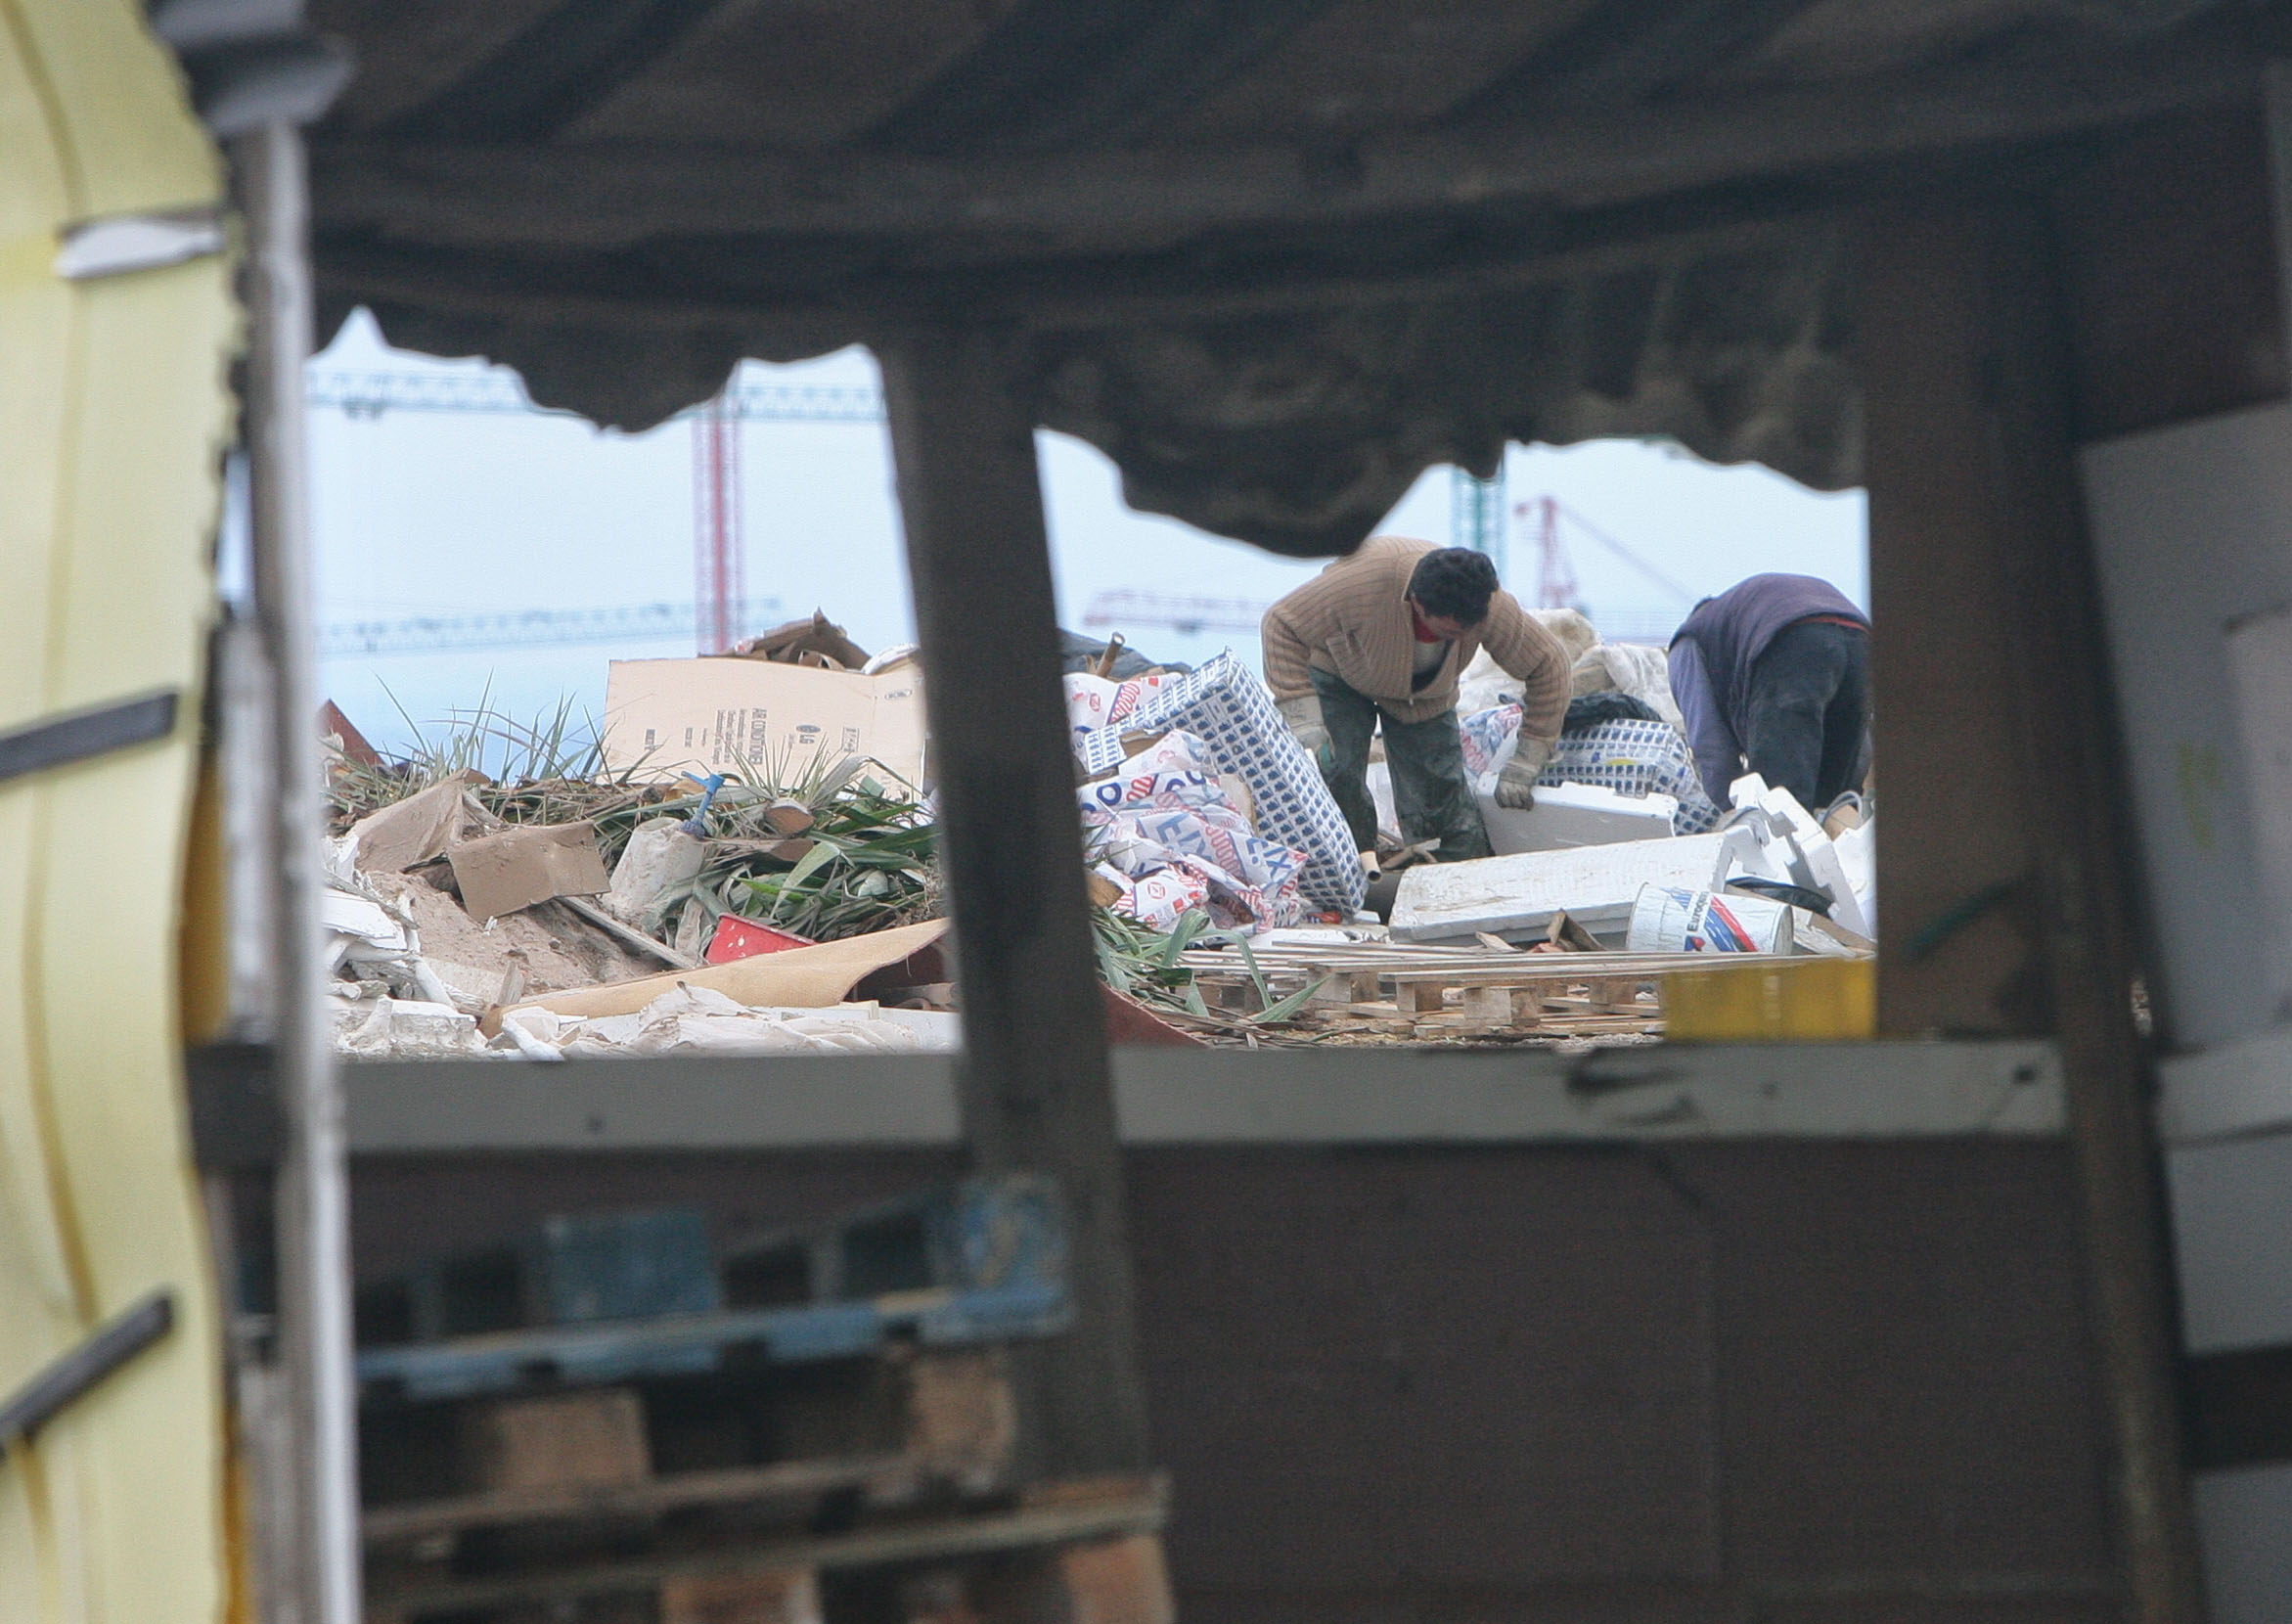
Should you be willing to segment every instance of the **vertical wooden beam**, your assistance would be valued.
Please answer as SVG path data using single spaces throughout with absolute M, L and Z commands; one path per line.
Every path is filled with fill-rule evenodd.
M 2068 371 L 2057 278 L 2045 221 L 2033 206 L 2001 203 L 1877 219 L 1865 234 L 1864 364 L 1883 793 L 1880 850 L 1903 834 L 1935 849 L 1896 853 L 1889 874 L 1944 860 L 1953 819 L 2018 817 L 2012 841 L 1970 824 L 1961 834 L 1977 866 L 1963 884 L 2002 883 L 2034 953 L 2024 981 L 2062 1048 L 2089 1286 L 2117 1498 L 2128 1617 L 2143 1624 L 2196 1624 L 2204 1601 L 2173 1391 L 2174 1332 L 2146 1060 L 2132 1016 L 2131 872 L 2104 648 L 2068 427 Z M 1899 1022 L 1906 1009 L 1944 1009 L 1979 983 L 1944 942 L 1881 1013 Z M 1886 893 L 1884 953 L 1902 955 L 1933 895 Z M 1944 710 L 1911 703 L 1926 686 L 1970 680 L 1969 703 Z M 1932 667 L 1981 655 L 1970 674 Z
M 980 1168 L 1044 1170 L 1057 1178 L 1068 1207 L 1077 1322 L 1070 1334 L 1018 1355 L 1021 1470 L 1056 1475 L 1140 1470 L 1146 1463 L 1145 1410 L 1136 1363 L 1133 1296 L 1111 1080 L 1080 847 L 1080 827 L 1031 412 L 1014 390 L 1004 338 L 988 329 L 947 326 L 909 330 L 881 355 L 922 659 L 939 815 L 940 859 L 953 906 L 965 1024 L 960 1087 L 967 1150 Z
M 1864 319 L 1862 336 L 1877 787 L 1881 802 L 1879 1029 L 1890 1036 L 2036 1034 L 2046 1027 L 2030 896 L 2031 834 L 2040 815 L 2019 753 L 2015 692 L 2030 674 L 2006 600 L 1980 347 L 1980 268 L 1968 251 L 1906 253 L 1905 228 L 1891 220 L 1864 242 Z

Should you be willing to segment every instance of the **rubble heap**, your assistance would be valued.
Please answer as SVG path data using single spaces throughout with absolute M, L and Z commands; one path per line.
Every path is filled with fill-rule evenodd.
M 908 649 L 871 657 L 817 614 L 705 660 L 615 662 L 610 736 L 571 729 L 565 711 L 521 728 L 484 711 L 410 761 L 385 762 L 330 704 L 334 820 L 326 912 L 339 1048 L 362 1058 L 576 1057 L 952 1050 L 959 1043 L 957 978 L 938 950 L 945 929 L 918 680 Z M 1325 783 L 1282 726 L 1260 681 L 1229 653 L 1193 671 L 1154 666 L 1115 642 L 1079 654 L 1065 680 L 1099 955 L 1119 1036 L 1182 1042 L 1618 1042 L 1662 1033 L 1683 975 L 1718 962 L 1816 988 L 1815 963 L 1831 1019 L 1866 1001 L 1875 916 L 1871 820 L 1860 799 L 1814 816 L 1784 792 L 1746 777 L 1726 815 L 1699 794 L 1651 652 L 1598 643 L 1582 625 L 1576 682 L 1584 696 L 1528 810 L 1498 808 L 1491 792 L 1517 741 L 1521 707 L 1500 669 L 1467 672 L 1459 727 L 1497 856 L 1448 864 L 1399 829 L 1380 761 L 1371 771 L 1382 825 L 1376 851 L 1358 852 Z

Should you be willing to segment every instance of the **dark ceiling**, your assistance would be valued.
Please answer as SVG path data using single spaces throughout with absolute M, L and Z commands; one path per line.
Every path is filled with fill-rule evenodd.
M 328 327 L 363 302 L 397 344 L 516 365 L 537 400 L 635 429 L 714 393 L 741 356 L 786 360 L 948 319 L 1009 323 L 1042 423 L 1094 441 L 1122 467 L 1131 503 L 1288 553 L 1344 551 L 1434 462 L 1489 468 L 1505 442 L 1667 433 L 1713 461 L 1759 460 L 1822 489 L 1860 478 L 1847 222 L 1871 196 L 1944 182 L 2000 183 L 2124 123 L 2258 93 L 2248 7 L 2191 0 L 313 0 L 312 21 L 350 42 L 361 71 L 313 141 L 315 251 Z

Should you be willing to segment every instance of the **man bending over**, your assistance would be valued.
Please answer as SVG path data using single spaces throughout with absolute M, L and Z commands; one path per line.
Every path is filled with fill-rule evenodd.
M 1272 606 L 1261 625 L 1265 674 L 1292 735 L 1318 765 L 1362 850 L 1374 849 L 1376 821 L 1366 779 L 1371 734 L 1381 725 L 1402 834 L 1411 843 L 1436 838 L 1443 861 L 1489 856 L 1490 844 L 1464 764 L 1455 706 L 1461 674 L 1484 645 L 1497 663 L 1523 685 L 1525 713 L 1514 757 L 1502 773 L 1496 798 L 1505 807 L 1532 806 L 1534 785 L 1560 731 L 1569 699 L 1570 665 L 1562 646 L 1499 586 L 1492 562 L 1479 553 L 1396 537 L 1375 537 Z

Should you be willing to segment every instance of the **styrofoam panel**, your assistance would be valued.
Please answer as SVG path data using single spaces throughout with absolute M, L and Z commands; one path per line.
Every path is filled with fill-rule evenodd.
M 2259 893 L 2246 784 L 2225 636 L 2226 622 L 2292 599 L 2292 408 L 2277 404 L 2097 443 L 2084 449 L 2080 461 L 2124 726 L 2135 819 L 2162 961 L 2159 970 L 2169 1036 L 2178 1049 L 2199 1049 L 2253 1034 L 2272 1023 L 2260 910 L 2243 902 Z
M 2193 1354 L 2292 1343 L 2292 1134 L 2278 1134 L 2172 1149 L 2166 1158 L 2186 1346 Z
M 2192 1480 L 2194 1506 L 2213 1624 L 2292 1624 L 2292 1464 L 2270 1464 L 2257 1466 L 2195 1474 Z
M 1642 884 L 1710 889 L 1725 861 L 1725 835 L 1713 834 L 1540 851 L 1449 864 L 1422 865 L 1404 871 L 1390 925 L 1392 937 L 1406 942 L 1468 939 L 1481 930 L 1497 933 L 1542 928 L 1562 908 L 1597 932 L 1603 923 L 1626 917 Z

